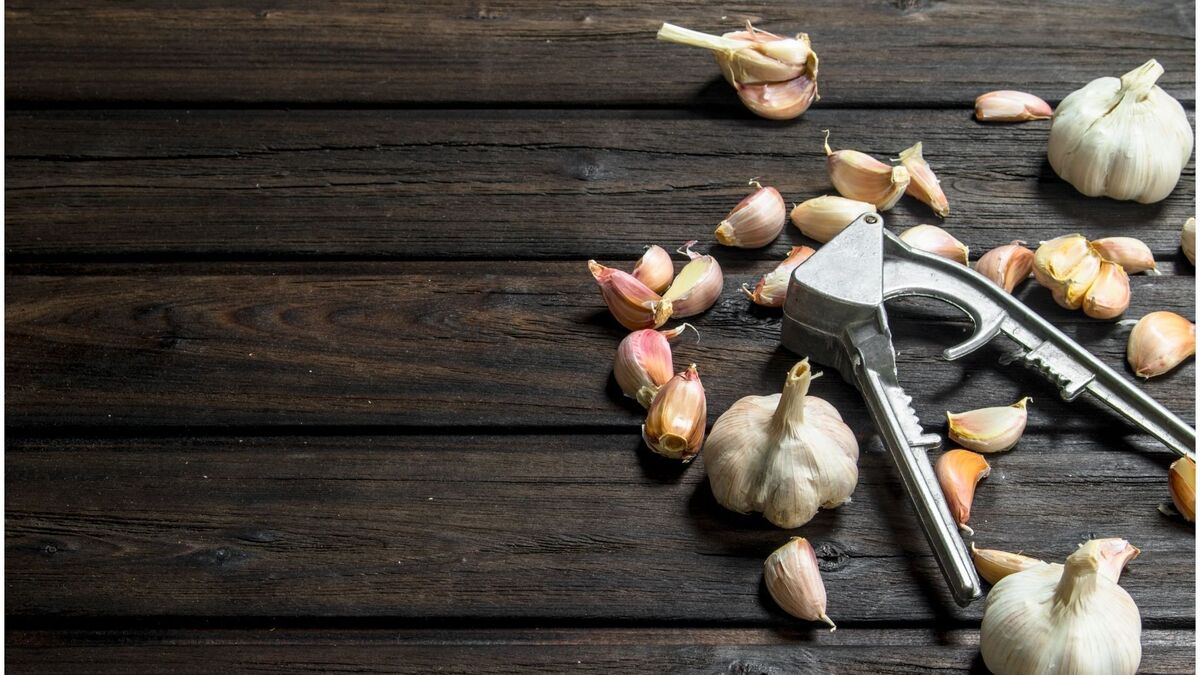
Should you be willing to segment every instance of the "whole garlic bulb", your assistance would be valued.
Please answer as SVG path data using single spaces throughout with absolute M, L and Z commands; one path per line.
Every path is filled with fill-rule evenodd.
M 1112 77 L 1098 78 L 1066 97 L 1054 112 L 1048 147 L 1048 161 L 1057 174 L 1085 195 L 1149 203 L 1161 201 L 1173 190 L 1191 154 L 1194 133 L 1180 103 L 1154 84 L 1164 71 L 1156 60 L 1152 59 L 1119 79 Z
M 815 515 L 819 507 L 832 508 L 847 502 L 857 483 L 859 449 L 855 436 L 830 403 L 806 393 L 813 376 L 806 358 L 790 369 L 782 394 L 743 397 L 715 422 L 705 448 L 705 461 L 714 496 L 722 506 L 740 513 L 761 511 L 767 519 L 779 527 L 792 528 L 805 524 Z
M 989 594 L 980 632 L 980 649 L 986 666 L 996 675 L 1133 675 L 1140 662 L 1140 613 L 1134 601 L 1117 583 L 1122 568 L 1140 552 L 1123 539 L 1101 539 L 1087 542 L 1068 558 L 1065 565 L 1052 564 L 1035 566 L 1000 579 Z

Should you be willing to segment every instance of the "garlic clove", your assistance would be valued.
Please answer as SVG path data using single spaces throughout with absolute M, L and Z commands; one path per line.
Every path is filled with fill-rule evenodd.
M 1027 423 L 1027 402 L 1032 399 L 1025 397 L 1010 406 L 989 407 L 960 413 L 947 413 L 949 436 L 952 440 L 966 448 L 983 453 L 1004 452 L 1014 447 L 1023 434 Z
M 672 310 L 672 315 L 678 318 L 690 317 L 709 309 L 719 297 L 723 287 L 723 274 L 719 263 L 710 255 L 702 255 L 691 251 L 691 247 L 697 243 L 693 239 L 678 251 L 692 259 L 679 273 L 670 287 L 662 296 L 663 302 L 668 303 Z
M 831 151 L 828 140 L 829 132 L 827 129 L 824 146 L 827 157 L 827 166 L 832 183 L 839 193 L 847 198 L 874 204 L 879 210 L 885 211 L 893 207 L 909 186 L 911 178 L 907 168 L 903 166 L 890 166 L 862 152 L 851 150 Z
M 1010 90 L 997 90 L 980 95 L 975 102 L 975 116 L 978 121 L 1016 122 L 1051 118 L 1054 112 L 1050 105 L 1040 98 L 1027 93 Z
M 599 286 L 605 302 L 613 316 L 624 326 L 630 330 L 659 327 L 672 316 L 672 305 L 633 276 L 620 270 L 604 266 L 591 259 L 588 264 L 590 270 Z
M 655 244 L 647 247 L 645 252 L 633 268 L 632 275 L 653 291 L 660 294 L 669 287 L 674 276 L 673 262 L 665 249 Z
M 919 142 L 899 154 L 899 161 L 907 170 L 911 178 L 906 193 L 931 207 L 939 217 L 944 218 L 949 215 L 949 207 L 947 199 L 936 176 L 923 157 L 923 144 Z
M 1168 477 L 1169 488 L 1173 502 L 1177 511 L 1189 522 L 1195 522 L 1195 484 L 1196 464 L 1191 458 L 1183 457 L 1173 463 L 1170 467 Z
M 805 246 L 797 246 L 790 249 L 788 257 L 773 270 L 762 277 L 757 284 L 754 290 L 750 291 L 744 283 L 742 287 L 743 292 L 756 304 L 768 307 L 782 307 L 784 302 L 792 273 L 797 267 L 815 253 L 815 249 Z
M 1130 304 L 1131 294 L 1128 275 L 1120 264 L 1107 260 L 1100 261 L 1099 273 L 1083 297 L 1082 306 L 1084 313 L 1093 318 L 1102 319 L 1110 319 L 1115 318 L 1125 312 Z
M 1133 274 L 1148 271 L 1155 275 L 1159 274 L 1152 252 L 1146 244 L 1139 240 L 1131 237 L 1108 237 L 1090 242 L 1094 250 L 1103 258 L 1119 264 L 1129 274 Z
M 615 379 L 625 395 L 636 400 L 644 407 L 648 408 L 659 390 L 673 375 L 672 355 L 669 343 L 692 325 L 685 323 L 673 329 L 660 331 L 645 329 L 632 332 L 621 341 L 616 354 L 613 367 Z
M 973 536 L 974 532 L 968 525 L 976 484 L 990 473 L 990 466 L 982 455 L 964 449 L 953 449 L 943 454 L 935 463 L 935 472 L 951 513 L 962 530 Z
M 642 435 L 645 442 L 654 452 L 669 458 L 690 462 L 699 452 L 704 439 L 706 424 L 706 396 L 694 363 L 685 371 L 677 374 L 661 387 L 648 409 L 646 420 L 642 427 Z
M 1080 234 L 1062 236 L 1042 243 L 1035 253 L 1033 273 L 1038 282 L 1049 289 L 1057 303 L 1067 309 L 1079 309 L 1082 305 L 1086 294 L 1100 272 L 1102 258 L 1089 246 L 1089 242 Z
M 1044 561 L 1027 556 L 993 549 L 979 549 L 972 543 L 970 548 L 973 561 L 981 577 L 993 585 L 1009 575 L 1032 567 L 1049 564 Z
M 861 215 L 878 213 L 875 206 L 870 203 L 837 196 L 827 195 L 803 201 L 794 207 L 790 215 L 791 222 L 805 235 L 821 243 L 825 243 L 829 241 L 848 226 Z
M 745 198 L 721 221 L 715 232 L 716 239 L 723 245 L 742 248 L 758 248 L 768 245 L 779 235 L 787 221 L 787 212 L 784 200 L 776 188 L 759 186 L 758 190 Z
M 975 270 L 1007 291 L 1011 293 L 1017 285 L 1029 277 L 1033 269 L 1034 261 L 1034 253 L 1023 246 L 1024 242 L 1017 240 L 993 249 L 984 254 L 975 265 Z
M 827 596 L 814 550 L 808 540 L 801 537 L 793 537 L 788 543 L 777 549 L 766 559 L 764 566 L 764 579 L 768 590 L 775 602 L 787 613 L 798 618 L 811 621 L 822 621 L 831 626 L 831 632 L 836 630 L 836 626 L 826 613 Z
M 779 120 L 793 119 L 801 115 L 819 98 L 816 81 L 807 77 L 801 76 L 784 82 L 753 85 L 738 85 L 737 92 L 739 98 L 746 107 L 756 114 L 766 119 Z
M 1184 254 L 1190 263 L 1195 264 L 1196 221 L 1195 217 L 1190 217 L 1185 223 L 1181 232 L 1181 247 Z
M 1178 314 L 1167 311 L 1157 311 L 1146 315 L 1139 319 L 1131 331 L 1127 345 L 1127 360 L 1137 377 L 1148 378 L 1158 376 L 1170 371 L 1196 352 L 1196 329 L 1194 324 Z
M 940 227 L 924 224 L 919 224 L 902 232 L 898 237 L 903 241 L 916 249 L 924 251 L 967 265 L 969 253 L 968 247 Z

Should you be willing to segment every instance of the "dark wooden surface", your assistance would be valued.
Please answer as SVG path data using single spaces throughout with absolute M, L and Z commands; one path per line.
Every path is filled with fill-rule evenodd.
M 276 6 L 197 0 L 181 3 L 8 3 L 6 157 L 6 664 L 15 672 L 259 670 L 458 672 L 985 672 L 977 647 L 982 605 L 953 606 L 858 395 L 831 372 L 812 391 L 837 405 L 864 446 L 855 500 L 793 532 L 720 509 L 706 484 L 703 457 L 686 468 L 651 455 L 639 441 L 640 408 L 620 397 L 608 369 L 621 330 L 606 313 L 584 264 L 589 257 L 629 267 L 644 245 L 699 239 L 725 266 L 726 293 L 676 348 L 676 363 L 698 363 L 709 397 L 710 422 L 742 395 L 775 392 L 794 356 L 778 346 L 779 311 L 752 307 L 738 292 L 804 239 L 792 228 L 763 251 L 732 251 L 712 245 L 710 231 L 756 176 L 795 202 L 830 191 L 820 152 L 821 129 L 832 129 L 834 145 L 890 156 L 920 139 L 951 200 L 946 226 L 979 253 L 1017 237 L 1032 242 L 1069 232 L 1137 235 L 1153 247 L 1165 275 L 1134 278 L 1130 319 L 1161 308 L 1195 317 L 1194 268 L 1177 252 L 1178 228 L 1195 207 L 1194 164 L 1169 199 L 1151 206 L 1084 198 L 1056 178 L 1043 157 L 1048 125 L 979 126 L 969 112 L 978 92 L 1015 86 L 1056 101 L 1095 76 L 1117 75 L 1154 56 L 1168 68 L 1162 84 L 1194 113 L 1194 6 L 1188 3 L 834 2 L 727 7 L 690 3 L 284 3 Z M 940 431 L 943 412 L 1033 397 L 1028 434 L 980 487 L 972 515 L 978 544 L 1060 559 L 1089 536 L 1125 536 L 1144 551 L 1121 579 L 1143 613 L 1143 673 L 1194 673 L 1194 528 L 1159 514 L 1170 455 L 1093 403 L 1066 404 L 1034 373 L 1001 365 L 1002 343 L 950 364 L 939 353 L 969 335 L 969 321 L 942 305 L 902 301 L 891 308 L 902 379 L 925 426 Z M 736 106 L 706 55 L 651 39 L 660 20 L 719 31 L 751 17 L 769 30 L 810 32 L 821 58 L 822 100 L 800 121 L 779 124 L 753 118 Z M 794 533 L 815 541 L 838 631 L 831 634 L 780 613 L 761 586 L 762 559 Z M 1128 326 L 1062 311 L 1031 281 L 1017 295 L 1122 372 Z M 1194 423 L 1195 365 L 1139 386 Z M 936 219 L 907 198 L 886 217 L 894 229 Z

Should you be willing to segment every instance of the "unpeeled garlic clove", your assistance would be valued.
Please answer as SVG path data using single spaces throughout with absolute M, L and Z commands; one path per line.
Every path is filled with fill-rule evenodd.
M 982 455 L 964 449 L 953 449 L 943 454 L 936 462 L 935 472 L 951 513 L 959 527 L 968 534 L 973 535 L 974 531 L 968 525 L 976 484 L 990 473 L 990 466 Z
M 899 238 L 913 248 L 931 253 L 954 261 L 964 265 L 968 264 L 969 248 L 939 226 L 920 224 L 901 232 Z
M 672 310 L 672 315 L 678 318 L 690 317 L 705 311 L 713 305 L 719 297 L 723 287 L 723 274 L 719 264 L 712 255 L 702 255 L 691 251 L 691 247 L 697 243 L 694 239 L 684 245 L 678 252 L 688 256 L 691 260 L 679 273 L 670 287 L 663 295 L 663 302 L 668 303 Z
M 972 542 L 971 547 L 971 554 L 976 568 L 982 578 L 994 585 L 1008 575 L 1033 567 L 1048 564 L 1044 561 L 1027 556 L 993 549 L 978 549 Z
M 1056 302 L 1066 309 L 1078 309 L 1082 306 L 1086 293 L 1099 274 L 1102 258 L 1089 246 L 1089 242 L 1081 235 L 1073 234 L 1059 237 L 1042 243 L 1035 253 L 1033 273 L 1038 282 L 1050 290 Z
M 1147 378 L 1158 376 L 1170 371 L 1196 352 L 1196 329 L 1194 324 L 1178 314 L 1167 311 L 1155 311 L 1140 318 L 1131 331 L 1127 345 L 1127 360 L 1138 377 Z
M 625 395 L 636 400 L 644 407 L 648 408 L 659 390 L 673 375 L 672 355 L 669 342 L 679 336 L 690 324 L 685 323 L 673 329 L 660 331 L 645 329 L 632 332 L 621 341 L 616 354 L 613 367 L 615 379 Z
M 773 270 L 762 277 L 752 292 L 744 283 L 741 290 L 755 303 L 767 307 L 782 307 L 784 302 L 792 273 L 797 267 L 815 253 L 815 249 L 805 246 L 796 246 L 791 249 L 787 258 Z
M 1169 490 L 1176 509 L 1188 522 L 1195 522 L 1195 482 L 1196 466 L 1194 461 L 1186 456 L 1176 461 L 1170 466 L 1168 478 Z
M 1019 440 L 1023 434 L 1027 423 L 1027 404 L 1030 398 L 1026 397 L 1009 406 L 1001 406 L 978 409 L 960 413 L 947 412 L 949 436 L 952 440 L 968 449 L 984 453 L 992 453 L 1010 450 Z
M 1016 240 L 1011 243 L 993 249 L 984 254 L 975 265 L 975 270 L 1006 290 L 1010 294 L 1017 285 L 1030 276 L 1034 265 L 1034 253 L 1023 245 L 1023 241 Z
M 622 325 L 631 330 L 659 327 L 672 316 L 672 306 L 670 301 L 664 299 L 630 274 L 602 265 L 591 259 L 588 264 L 590 270 L 600 287 L 603 298 L 611 313 Z
M 790 215 L 791 222 L 805 235 L 821 243 L 825 243 L 829 241 L 859 217 L 865 214 L 876 214 L 877 210 L 873 204 L 837 196 L 825 195 L 802 202 L 794 207 Z
M 779 120 L 794 119 L 802 114 L 818 99 L 816 82 L 805 77 L 799 77 L 785 82 L 755 85 L 743 85 L 738 87 L 737 94 L 744 105 L 754 113 L 766 119 Z
M 1101 260 L 1099 272 L 1084 296 L 1082 306 L 1083 312 L 1094 319 L 1112 319 L 1124 313 L 1129 307 L 1131 295 L 1128 275 L 1120 264 L 1108 260 Z
M 906 193 L 931 207 L 939 217 L 944 218 L 949 215 L 949 207 L 947 199 L 936 176 L 923 157 L 923 146 L 922 142 L 917 143 L 899 154 L 899 159 L 910 175 L 910 182 L 907 188 Z
M 1135 274 L 1146 271 L 1156 275 L 1159 274 L 1152 252 L 1146 244 L 1136 238 L 1128 237 L 1108 237 L 1090 242 L 1092 246 L 1102 258 L 1117 263 L 1129 274 Z
M 699 452 L 704 439 L 706 424 L 706 396 L 694 363 L 686 371 L 676 374 L 655 395 L 647 413 L 646 420 L 642 427 L 642 435 L 645 442 L 654 452 L 669 458 L 690 462 Z
M 1052 118 L 1054 110 L 1046 102 L 1038 97 L 1022 92 L 1010 90 L 997 90 L 980 95 L 975 102 L 975 118 L 980 121 L 1015 122 Z
M 1195 217 L 1190 217 L 1185 223 L 1181 232 L 1181 247 L 1184 254 L 1190 263 L 1195 264 L 1196 221 Z
M 870 203 L 881 211 L 885 211 L 893 207 L 909 186 L 911 178 L 908 169 L 903 166 L 890 166 L 864 153 L 853 150 L 831 151 L 828 140 L 829 132 L 827 129 L 824 146 L 827 156 L 827 166 L 832 183 L 839 193 L 847 198 Z
M 667 251 L 658 245 L 650 245 L 633 269 L 632 275 L 653 291 L 660 294 L 669 287 L 674 277 L 673 263 Z
M 821 621 L 831 626 L 831 632 L 836 630 L 836 626 L 826 613 L 827 596 L 814 551 L 809 541 L 801 537 L 793 537 L 789 542 L 776 550 L 769 556 L 764 565 L 764 577 L 767 588 L 775 602 L 787 613 L 798 618 L 811 621 Z
M 742 200 L 719 224 L 715 232 L 716 239 L 723 245 L 742 248 L 757 248 L 768 245 L 779 235 L 787 221 L 787 212 L 784 200 L 776 188 L 758 186 L 757 190 Z

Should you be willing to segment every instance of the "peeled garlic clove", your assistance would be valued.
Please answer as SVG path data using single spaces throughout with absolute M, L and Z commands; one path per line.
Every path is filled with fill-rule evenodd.
M 642 428 L 642 435 L 645 442 L 654 452 L 669 458 L 690 462 L 699 452 L 704 439 L 706 424 L 706 396 L 695 365 L 693 363 L 687 370 L 672 377 L 654 397 Z
M 1027 423 L 1027 402 L 1032 399 L 1025 397 L 1010 406 L 989 407 L 960 413 L 947 413 L 950 439 L 964 447 L 977 452 L 988 453 L 1008 451 L 1018 442 L 1024 431 Z
M 993 585 L 997 584 L 1002 578 L 1035 566 L 1047 565 L 1046 562 L 1027 556 L 991 549 L 978 549 L 972 542 L 971 547 L 972 558 L 981 577 Z
M 1102 258 L 1091 248 L 1088 241 L 1080 235 L 1073 234 L 1059 237 L 1042 243 L 1035 253 L 1033 273 L 1039 283 L 1050 289 L 1056 302 L 1067 309 L 1079 309 L 1082 305 L 1086 294 L 1100 272 Z
M 768 245 L 779 235 L 787 221 L 787 211 L 783 198 L 775 187 L 759 187 L 756 191 L 742 200 L 720 223 L 715 232 L 716 239 L 723 245 L 744 248 L 757 248 Z
M 590 260 L 587 265 L 600 287 L 603 298 L 611 313 L 622 325 L 631 330 L 659 327 L 672 316 L 672 303 L 662 298 L 640 281 L 628 273 L 601 265 L 594 260 Z
M 769 307 L 782 307 L 792 273 L 797 267 L 815 253 L 815 249 L 805 246 L 796 246 L 791 249 L 787 258 L 773 270 L 762 277 L 757 284 L 754 290 L 750 291 L 744 283 L 742 287 L 744 293 L 756 304 Z
M 1173 463 L 1169 468 L 1168 482 L 1172 500 L 1177 511 L 1189 522 L 1195 522 L 1195 482 L 1196 466 L 1194 461 L 1187 457 L 1183 457 Z
M 943 454 L 935 463 L 935 472 L 951 513 L 962 530 L 968 534 L 974 535 L 974 531 L 966 525 L 969 520 L 976 484 L 990 473 L 990 466 L 982 455 L 967 450 L 955 449 Z
M 767 588 L 775 602 L 790 615 L 810 621 L 822 621 L 831 626 L 831 632 L 836 630 L 836 625 L 826 614 L 826 592 L 813 548 L 805 538 L 793 537 L 789 542 L 773 552 L 764 563 L 764 577 Z
M 1195 217 L 1190 217 L 1185 223 L 1182 229 L 1181 236 L 1181 247 L 1184 254 L 1191 264 L 1195 265 L 1196 220 Z
M 1006 290 L 1010 294 L 1017 285 L 1030 276 L 1034 265 L 1034 253 L 1023 246 L 1024 242 L 1018 240 L 991 250 L 984 254 L 975 265 L 975 270 Z
M 705 463 L 714 497 L 724 507 L 739 513 L 758 511 L 778 527 L 793 528 L 807 523 L 820 508 L 833 508 L 848 501 L 857 483 L 858 444 L 854 434 L 829 402 L 806 394 L 813 376 L 806 358 L 789 370 L 782 394 L 742 397 L 715 422 L 705 449 Z
M 1084 296 L 1082 306 L 1084 313 L 1093 318 L 1102 319 L 1112 319 L 1124 313 L 1130 304 L 1131 293 L 1128 276 L 1122 266 L 1109 260 L 1102 260 L 1098 274 Z
M 825 243 L 829 241 L 848 226 L 861 215 L 878 213 L 873 204 L 837 196 L 826 195 L 802 202 L 794 207 L 790 215 L 791 221 L 805 235 L 821 243 Z
M 632 332 L 621 341 L 616 354 L 613 368 L 616 381 L 625 395 L 636 400 L 644 407 L 648 408 L 659 390 L 673 375 L 672 355 L 669 343 L 691 325 L 685 323 L 674 329 L 661 331 L 644 329 Z
M 689 249 L 697 242 L 693 240 L 684 245 L 679 251 L 692 259 L 679 273 L 670 287 L 663 295 L 663 301 L 671 307 L 673 316 L 682 318 L 696 315 L 710 308 L 720 295 L 723 285 L 723 273 L 716 259 L 709 255 L 700 255 Z
M 1196 346 L 1195 325 L 1180 315 L 1167 311 L 1157 311 L 1146 315 L 1139 319 L 1130 334 L 1127 346 L 1127 360 L 1138 377 L 1147 378 L 1158 376 L 1170 371 L 1183 361 L 1195 354 Z
M 632 275 L 656 293 L 661 293 L 669 287 L 674 276 L 673 263 L 668 253 L 661 246 L 654 245 L 649 246 L 632 271 Z
M 997 90 L 980 95 L 975 102 L 975 118 L 980 121 L 1014 122 L 1044 119 L 1050 119 L 1055 112 L 1043 99 L 1027 93 L 1010 90 Z
M 1155 274 L 1159 273 L 1151 251 L 1147 245 L 1139 240 L 1131 237 L 1110 237 L 1092 241 L 1091 245 L 1102 258 L 1117 263 L 1129 274 L 1134 274 L 1146 271 L 1150 271 Z
M 825 149 L 827 156 L 827 165 L 831 181 L 840 194 L 847 198 L 870 203 L 882 211 L 890 210 L 904 193 L 910 184 L 910 174 L 905 166 L 890 166 L 862 152 L 851 150 L 832 151 L 828 142 L 829 131 L 826 129 Z
M 911 179 L 906 191 L 907 194 L 930 206 L 939 217 L 944 218 L 949 215 L 949 208 L 948 201 L 941 187 L 940 182 L 924 158 L 922 152 L 922 143 L 919 142 L 899 154 L 900 163 L 907 169 Z
M 924 251 L 967 265 L 969 252 L 969 248 L 940 227 L 924 224 L 920 224 L 902 232 L 898 237 L 903 241 L 916 249 Z

